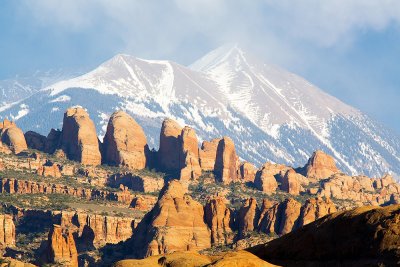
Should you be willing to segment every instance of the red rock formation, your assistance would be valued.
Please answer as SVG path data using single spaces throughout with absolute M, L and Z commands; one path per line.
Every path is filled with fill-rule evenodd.
M 133 210 L 147 211 L 151 210 L 154 206 L 157 201 L 157 197 L 149 195 L 137 195 L 136 197 L 135 195 L 130 205 L 130 208 L 135 209 Z
M 333 213 L 337 211 L 335 204 L 328 198 L 327 199 L 317 198 L 309 198 L 302 207 L 301 209 L 300 216 L 298 222 L 298 226 L 301 227 L 327 215 Z
M 130 172 L 125 172 L 121 173 L 115 174 L 108 178 L 108 184 L 113 187 L 117 187 L 123 185 L 132 190 L 135 191 L 147 193 L 151 193 L 160 191 L 164 185 L 164 179 L 161 178 L 142 175 L 137 175 Z
M 0 217 L 0 245 L 2 248 L 15 246 L 16 242 L 16 234 L 15 227 L 12 216 L 3 214 L 1 214 Z
M 1 126 L 0 131 L 0 140 L 1 142 L 9 147 L 13 153 L 17 154 L 27 149 L 28 148 L 26 142 L 24 135 L 21 129 L 17 127 L 15 123 L 7 120 L 4 120 Z
M 24 134 L 27 144 L 28 147 L 32 149 L 41 150 L 39 151 L 44 151 L 46 142 L 46 137 L 40 134 L 33 131 L 29 131 Z
M 280 214 L 280 223 L 279 234 L 285 234 L 290 232 L 295 229 L 296 225 L 296 223 L 300 214 L 301 204 L 293 199 L 291 198 L 285 200 L 282 204 L 282 210 Z
M 339 170 L 336 166 L 334 158 L 330 156 L 319 150 L 315 151 L 303 169 L 306 177 L 318 179 L 322 179 L 327 178 L 334 174 L 339 172 Z
M 255 228 L 257 224 L 259 217 L 259 209 L 257 205 L 257 202 L 255 198 L 250 198 L 245 201 L 244 205 L 240 208 L 238 218 L 238 222 L 239 232 L 242 233 L 249 231 L 253 231 Z
M 252 164 L 248 162 L 242 162 L 239 167 L 240 173 L 240 177 L 242 182 L 254 182 L 257 171 L 256 167 Z
M 278 184 L 275 177 L 274 176 L 274 172 L 271 172 L 270 168 L 271 164 L 264 164 L 261 169 L 257 171 L 254 182 L 254 186 L 258 189 L 266 193 L 271 193 L 275 192 L 278 186 Z
M 82 107 L 72 107 L 67 110 L 64 115 L 61 139 L 61 147 L 69 159 L 78 161 L 87 165 L 96 165 L 101 164 L 101 157 L 99 148 L 99 144 L 94 123 L 89 117 L 89 115 Z
M 49 161 L 45 164 L 43 165 L 38 168 L 37 173 L 39 175 L 46 177 L 54 177 L 58 178 L 62 176 L 61 173 L 60 168 L 58 164 L 55 164 Z
M 231 215 L 230 209 L 226 207 L 225 198 L 219 196 L 215 196 L 209 198 L 204 208 L 205 221 L 211 230 L 211 244 L 227 244 L 231 242 L 233 238 L 232 231 L 230 227 Z
M 162 254 L 178 251 L 202 250 L 211 246 L 211 241 L 210 231 L 207 226 L 203 221 L 204 213 L 202 205 L 187 195 L 181 183 L 177 180 L 173 180 L 168 183 L 161 192 L 158 201 L 154 207 L 142 220 L 137 227 L 132 237 L 133 247 L 133 252 L 139 257 Z
M 44 151 L 45 152 L 49 154 L 53 154 L 55 152 L 59 145 L 61 137 L 62 132 L 58 130 L 52 129 L 51 129 L 48 135 L 47 135 Z
M 176 122 L 170 119 L 165 119 L 162 124 L 160 135 L 160 145 L 158 153 L 158 162 L 162 170 L 167 171 L 180 171 L 180 155 L 181 145 L 179 140 L 179 136 L 182 131 L 182 127 Z
M 209 142 L 210 141 L 203 141 L 201 148 L 199 152 L 199 158 L 201 169 L 205 171 L 212 171 L 214 170 L 217 153 L 217 151 L 218 145 L 221 140 L 222 139 L 214 139 Z
M 216 175 L 216 179 L 221 182 L 225 184 L 229 184 L 230 183 L 239 181 L 238 173 L 239 165 L 239 158 L 236 154 L 235 147 L 233 141 L 228 137 L 223 137 L 220 141 L 218 145 L 215 166 L 214 170 Z
M 103 150 L 103 161 L 108 164 L 120 166 L 125 166 L 131 169 L 142 169 L 146 167 L 147 158 L 146 157 L 149 151 L 145 134 L 142 128 L 133 118 L 123 111 L 118 111 L 112 114 L 108 123 L 107 130 L 104 139 Z
M 181 144 L 180 171 L 180 179 L 183 180 L 197 179 L 201 174 L 201 170 L 199 162 L 199 152 L 197 136 L 193 128 L 186 126 L 182 130 L 181 135 L 180 133 L 179 139 Z
M 289 169 L 285 174 L 282 179 L 281 190 L 287 192 L 292 195 L 299 195 L 300 193 L 301 187 L 300 182 L 297 176 L 298 175 L 293 169 Z
M 74 239 L 72 233 L 68 229 L 64 229 L 58 225 L 53 225 L 48 237 L 48 251 L 47 253 L 49 262 L 52 263 L 61 264 L 63 266 L 78 267 L 78 255 Z

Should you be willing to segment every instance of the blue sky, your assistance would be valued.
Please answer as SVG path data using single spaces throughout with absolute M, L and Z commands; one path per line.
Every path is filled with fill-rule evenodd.
M 400 77 L 399 73 L 400 51 L 400 1 L 394 0 L 262 0 L 177 0 L 163 1 L 143 0 L 139 1 L 117 0 L 70 0 L 66 1 L 40 0 L 33 1 L 13 0 L 2 0 L 0 4 L 0 80 L 33 71 L 60 68 L 89 70 L 117 53 L 125 53 L 148 59 L 169 59 L 187 65 L 211 50 L 227 42 L 237 42 L 246 49 L 264 58 L 266 62 L 277 64 L 304 77 L 327 92 L 360 109 L 400 133 Z

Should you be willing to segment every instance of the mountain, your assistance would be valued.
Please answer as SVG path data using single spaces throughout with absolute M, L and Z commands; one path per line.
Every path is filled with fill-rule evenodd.
M 235 45 L 226 45 L 209 53 L 188 67 L 183 66 L 171 61 L 145 60 L 122 54 L 117 55 L 90 72 L 72 79 L 67 79 L 48 86 L 28 97 L 4 108 L 0 109 L 0 118 L 13 117 L 24 130 L 34 130 L 46 135 L 51 127 L 60 129 L 64 110 L 73 105 L 80 105 L 86 108 L 95 122 L 100 136 L 104 135 L 109 116 L 117 109 L 123 109 L 133 116 L 144 128 L 151 146 L 158 149 L 159 126 L 164 117 L 170 117 L 195 129 L 202 141 L 226 135 L 233 139 L 241 158 L 260 165 L 267 161 L 283 163 L 296 167 L 304 165 L 314 150 L 320 149 L 334 156 L 340 169 L 351 174 L 361 173 L 372 176 L 381 176 L 388 171 L 398 177 L 400 173 L 400 137 L 358 110 L 327 94 L 301 77 L 264 62 Z

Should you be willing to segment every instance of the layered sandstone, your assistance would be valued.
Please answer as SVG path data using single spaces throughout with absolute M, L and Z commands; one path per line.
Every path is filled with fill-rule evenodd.
M 281 190 L 282 190 L 292 195 L 299 195 L 301 190 L 302 190 L 300 182 L 297 176 L 299 175 L 292 169 L 289 169 L 282 178 Z
M 229 137 L 223 137 L 219 142 L 217 149 L 217 151 L 214 172 L 215 172 L 217 181 L 227 184 L 239 181 L 238 173 L 239 167 L 240 161 L 239 163 L 239 158 L 236 153 L 234 143 Z
M 274 175 L 276 175 L 275 172 L 270 170 L 271 165 L 267 164 L 264 164 L 261 169 L 257 171 L 254 182 L 254 186 L 258 189 L 266 193 L 271 193 L 275 192 L 278 187 L 278 184 Z
M 219 196 L 215 196 L 208 199 L 204 208 L 204 215 L 205 221 L 211 230 L 211 243 L 215 245 L 222 244 L 227 244 L 231 242 L 233 238 L 232 230 L 230 226 L 231 220 L 231 213 L 230 209 L 225 206 L 226 199 Z
M 142 128 L 133 118 L 123 111 L 117 111 L 111 115 L 107 127 L 106 133 L 104 137 L 103 152 L 103 162 L 113 165 L 120 166 L 125 166 L 131 169 L 142 169 L 146 167 L 147 159 L 146 157 L 149 151 L 145 134 Z
M 48 261 L 51 263 L 60 264 L 63 266 L 78 267 L 78 255 L 74 239 L 72 233 L 67 228 L 63 228 L 58 225 L 53 225 L 48 237 L 48 252 L 47 250 Z
M 312 222 L 329 214 L 334 213 L 338 210 L 337 209 L 334 203 L 328 198 L 322 199 L 324 198 L 311 198 L 307 200 L 301 208 L 300 216 L 298 222 L 298 227 L 301 227 Z
M 69 159 L 81 162 L 82 164 L 89 165 L 97 165 L 101 164 L 101 157 L 97 135 L 95 126 L 88 113 L 81 107 L 71 107 L 64 114 L 63 125 L 61 137 L 61 148 Z
M 59 165 L 49 161 L 47 161 L 44 165 L 40 166 L 37 171 L 37 174 L 46 177 L 53 177 L 58 178 L 62 176 Z
M 184 251 L 199 250 L 207 248 L 211 246 L 211 238 L 210 231 L 203 220 L 204 215 L 203 206 L 186 194 L 183 186 L 178 180 L 172 180 L 163 189 L 155 206 L 141 221 L 135 231 L 132 238 L 133 246 L 133 252 L 139 257 L 155 255 L 177 251 Z
M 255 198 L 250 198 L 245 200 L 244 205 L 240 208 L 238 218 L 238 225 L 240 234 L 245 233 L 243 232 L 253 231 L 257 225 L 257 223 L 259 216 L 259 209 L 257 205 L 257 202 Z

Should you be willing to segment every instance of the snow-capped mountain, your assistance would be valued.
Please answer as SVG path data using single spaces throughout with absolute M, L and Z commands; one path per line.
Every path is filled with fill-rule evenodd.
M 235 141 L 236 147 L 241 158 L 259 165 L 267 161 L 285 163 L 296 167 L 304 165 L 308 158 L 314 150 L 321 149 L 333 155 L 342 170 L 353 174 L 362 173 L 373 176 L 380 176 L 386 172 L 391 172 L 397 176 L 400 174 L 400 138 L 356 109 L 327 94 L 301 77 L 271 65 L 266 64 L 234 45 L 221 47 L 211 52 L 188 67 L 169 61 L 145 60 L 126 55 L 117 55 L 87 74 L 71 79 L 64 80 L 48 86 L 29 97 L 0 110 L 0 118 L 8 117 L 16 119 L 18 124 L 25 130 L 35 130 L 45 135 L 52 128 L 61 128 L 63 112 L 71 105 L 80 105 L 87 108 L 98 129 L 99 135 L 104 135 L 108 118 L 115 109 L 123 109 L 132 115 L 144 128 L 151 146 L 157 148 L 161 121 L 166 117 L 170 117 L 185 125 L 193 126 L 202 140 L 215 138 L 225 135 L 229 136 Z

